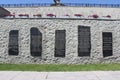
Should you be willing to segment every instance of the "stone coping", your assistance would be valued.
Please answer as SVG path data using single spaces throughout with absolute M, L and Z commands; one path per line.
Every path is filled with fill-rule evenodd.
M 1 19 L 11 19 L 9 20 L 16 19 L 33 19 L 31 20 L 36 19 L 48 19 L 51 20 L 49 19 L 53 20 L 51 19 L 55 20 L 54 19 L 67 20 L 91 20 L 104 21 L 120 21 L 120 19 L 94 19 L 82 18 L 0 18 Z

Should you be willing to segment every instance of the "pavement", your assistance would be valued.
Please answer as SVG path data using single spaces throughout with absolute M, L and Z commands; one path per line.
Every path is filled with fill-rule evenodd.
M 22 71 L 0 71 L 0 80 L 120 80 L 120 71 L 88 71 L 72 72 L 30 72 L 26 71 L 28 72 L 24 71 L 26 72 Z

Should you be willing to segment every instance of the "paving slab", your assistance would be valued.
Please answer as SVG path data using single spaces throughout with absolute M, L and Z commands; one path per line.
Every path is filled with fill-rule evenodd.
M 24 71 L 26 72 L 22 71 L 0 71 L 0 80 L 120 80 L 120 71 L 88 71 L 72 72 L 38 72 Z
M 32 72 L 21 72 L 21 73 L 17 75 L 17 76 L 12 79 L 13 80 L 34 80 L 36 73 Z
M 100 80 L 117 80 L 119 79 L 111 74 L 117 73 L 114 75 L 118 76 L 120 76 L 120 75 L 118 75 L 118 73 L 114 71 L 107 71 L 109 72 L 106 71 L 102 72 L 104 71 L 100 71 L 98 72 L 94 72 L 95 74 L 99 79 Z
M 36 72 L 35 75 L 36 75 L 34 79 L 35 80 L 43 80 L 47 79 L 48 73 L 49 72 Z
M 13 80 L 13 78 L 14 78 L 20 74 L 22 72 L 17 71 L 19 72 L 9 71 L 0 71 L 0 80 Z

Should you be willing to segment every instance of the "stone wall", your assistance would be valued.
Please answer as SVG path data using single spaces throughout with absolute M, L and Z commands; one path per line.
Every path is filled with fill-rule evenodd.
M 98 19 L 68 19 L 62 18 L 64 19 L 59 18 L 37 19 L 33 18 L 33 19 L 28 18 L 26 19 L 19 19 L 15 18 L 17 19 L 0 19 L 0 61 L 2 63 L 27 63 L 27 64 L 31 63 L 36 64 L 55 64 L 53 63 L 60 64 L 80 64 L 99 63 L 119 63 L 120 61 L 120 40 L 120 22 L 119 20 L 115 20 L 109 19 L 111 20 L 102 19 L 104 20 Z M 86 26 L 90 26 L 91 34 L 91 53 L 90 57 L 78 57 L 78 27 L 79 25 Z M 40 57 L 34 57 L 30 55 L 30 29 L 33 27 L 35 27 L 39 29 L 43 36 L 42 41 L 42 56 Z M 66 57 L 54 57 L 55 39 L 55 30 L 66 30 Z M 9 32 L 12 30 L 19 30 L 19 54 L 18 56 L 14 56 L 8 55 L 8 50 L 9 36 Z M 107 57 L 103 57 L 102 48 L 102 32 L 112 32 L 113 36 L 113 56 Z
M 61 7 L 60 6 L 56 7 L 23 7 L 19 8 L 21 7 L 16 8 L 18 7 L 14 8 L 16 7 L 12 8 L 5 8 L 12 13 L 15 13 L 16 17 L 20 17 L 17 15 L 22 14 L 29 14 L 30 17 L 33 17 L 34 14 L 41 14 L 43 18 L 44 17 L 47 17 L 46 14 L 50 14 L 51 13 L 56 15 L 56 17 L 61 18 L 61 17 L 65 17 L 64 15 L 68 14 L 68 16 L 69 14 L 71 18 L 74 18 L 75 17 L 74 14 L 82 14 L 83 16 L 83 18 L 89 18 L 88 16 L 95 14 L 96 14 L 100 17 L 98 18 L 105 18 L 104 16 L 110 15 L 112 19 L 120 19 L 120 8 L 106 8 L 92 7 L 76 7 L 62 6 Z

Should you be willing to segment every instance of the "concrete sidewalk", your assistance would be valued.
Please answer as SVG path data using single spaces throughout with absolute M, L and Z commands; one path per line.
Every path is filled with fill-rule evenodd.
M 89 71 L 73 72 L 31 72 L 15 71 L 0 71 L 0 80 L 120 80 L 120 71 Z

